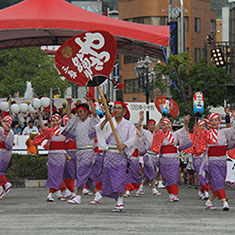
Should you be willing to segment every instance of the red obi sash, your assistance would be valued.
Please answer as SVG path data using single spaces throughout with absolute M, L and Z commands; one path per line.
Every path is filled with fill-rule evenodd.
M 210 146 L 208 150 L 208 155 L 209 157 L 213 157 L 213 156 L 215 157 L 224 156 L 226 155 L 227 147 L 228 146 Z
M 6 149 L 5 142 L 1 141 L 0 142 L 0 149 Z
M 132 157 L 138 157 L 139 155 L 138 149 L 135 149 L 132 155 Z
M 70 142 L 65 143 L 65 149 L 68 150 L 76 150 L 76 142 L 72 141 L 68 141 Z
M 161 149 L 161 154 L 166 154 L 177 153 L 177 148 L 173 145 L 165 145 L 167 146 L 162 146 Z
M 49 145 L 49 150 L 65 150 L 65 142 L 63 141 L 51 141 Z

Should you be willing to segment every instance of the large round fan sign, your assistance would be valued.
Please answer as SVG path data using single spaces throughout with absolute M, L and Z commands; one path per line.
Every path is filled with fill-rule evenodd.
M 115 62 L 117 50 L 115 37 L 109 33 L 105 31 L 95 31 L 91 32 L 85 32 L 81 34 L 75 36 L 64 43 L 57 51 L 55 55 L 55 63 L 61 74 L 68 80 L 81 86 L 97 86 L 101 84 L 109 75 L 112 71 Z
M 159 97 L 155 99 L 154 103 L 158 111 L 164 116 L 170 116 L 175 117 L 177 116 L 179 112 L 179 108 L 178 105 L 175 100 L 172 99 L 167 97 Z

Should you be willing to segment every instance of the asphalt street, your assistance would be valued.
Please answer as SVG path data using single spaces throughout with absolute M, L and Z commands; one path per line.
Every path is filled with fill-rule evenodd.
M 120 213 L 115 213 L 111 211 L 115 204 L 113 199 L 106 198 L 102 199 L 102 204 L 97 205 L 89 204 L 89 201 L 94 197 L 90 196 L 83 196 L 81 205 L 73 205 L 57 200 L 52 203 L 46 202 L 48 189 L 44 188 L 13 188 L 7 197 L 0 200 L 0 234 L 16 234 L 20 235 L 35 234 L 97 234 L 142 234 L 146 235 L 151 234 L 216 234 L 234 234 L 235 228 L 235 190 L 227 187 L 227 195 L 229 199 L 230 210 L 227 212 L 222 211 L 222 204 L 217 198 L 214 203 L 218 210 L 206 210 L 204 205 L 205 201 L 199 200 L 197 194 L 198 190 L 193 188 L 189 188 L 185 185 L 181 185 L 179 194 L 180 202 L 169 202 L 167 193 L 165 189 L 160 189 L 162 196 L 152 196 L 150 186 L 145 186 L 145 194 L 138 198 L 132 196 L 124 199 L 125 209 Z

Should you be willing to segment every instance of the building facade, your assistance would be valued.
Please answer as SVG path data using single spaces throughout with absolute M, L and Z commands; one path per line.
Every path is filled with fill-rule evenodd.
M 195 62 L 200 60 L 201 56 L 203 55 L 204 41 L 208 34 L 216 34 L 216 12 L 211 9 L 211 4 L 210 0 L 188 0 L 184 2 L 184 19 L 185 51 L 188 52 L 190 57 L 192 57 Z M 119 0 L 119 18 L 127 21 L 145 24 L 160 25 L 167 25 L 168 21 L 168 0 Z M 145 97 L 141 88 L 142 87 L 138 87 L 138 83 L 133 71 L 133 67 L 135 66 L 138 59 L 131 56 L 121 56 L 120 60 L 121 64 L 121 75 L 122 81 L 125 85 L 124 93 L 123 94 L 124 100 L 131 102 L 132 101 L 145 102 Z M 154 98 L 163 94 L 159 90 L 155 89 L 154 94 Z M 173 6 L 179 4 L 179 0 L 171 2 L 174 2 Z

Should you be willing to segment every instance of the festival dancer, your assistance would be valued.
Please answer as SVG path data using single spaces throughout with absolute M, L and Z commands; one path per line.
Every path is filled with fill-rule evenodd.
M 74 192 L 74 184 L 76 176 L 76 155 L 77 151 L 76 146 L 76 142 L 68 138 L 66 138 L 65 141 L 65 148 L 67 152 L 67 157 L 64 170 L 63 179 L 64 182 L 69 191 L 72 193 L 71 197 L 77 196 L 76 195 Z M 69 119 L 69 118 L 66 114 L 62 119 L 63 126 L 66 126 Z M 64 200 L 61 193 L 61 197 L 60 195 L 56 195 L 62 200 Z
M 151 148 L 154 134 L 156 126 L 155 127 L 156 121 L 152 119 L 149 120 L 147 124 L 148 130 L 144 130 L 141 126 L 142 123 L 144 119 L 144 113 L 142 110 L 139 114 L 139 120 L 137 126 L 140 130 L 142 135 L 143 135 L 143 140 L 145 144 L 146 153 L 144 155 L 144 163 L 143 172 L 144 176 L 148 178 L 151 184 L 152 192 L 153 195 L 160 196 L 161 194 L 156 188 L 155 182 L 156 176 L 156 172 L 158 168 L 159 159 L 155 152 L 151 151 Z M 140 188 L 137 192 L 137 196 L 142 190 L 143 192 L 143 186 L 144 182 L 143 182 L 140 187 Z M 146 181 L 146 179 L 143 180 Z
M 102 175 L 103 157 L 103 150 L 100 150 L 98 146 L 98 141 L 97 137 L 95 137 L 94 142 L 95 147 L 94 148 L 94 161 L 93 168 L 92 172 L 91 177 L 93 183 L 93 187 L 95 187 L 97 191 L 101 191 L 102 189 Z M 99 201 L 93 200 L 90 203 L 92 204 L 99 203 Z M 89 190 L 87 194 L 89 195 Z
M 192 185 L 193 178 L 195 183 L 195 179 L 197 180 L 194 169 L 193 164 L 193 158 L 194 150 L 193 145 L 191 147 L 186 149 L 182 151 L 183 153 L 184 159 L 186 159 L 187 165 L 186 164 L 187 173 L 188 187 L 190 188 Z M 193 134 L 189 132 L 188 128 L 187 126 L 188 133 L 193 144 L 193 139 L 194 139 Z M 197 185 L 196 183 L 195 186 Z
M 8 182 L 5 176 L 5 172 L 7 168 L 11 158 L 12 151 L 14 139 L 14 133 L 10 128 L 12 124 L 12 120 L 10 116 L 5 116 L 1 121 L 2 127 L 0 127 L 0 199 L 1 199 L 8 194 L 12 186 L 12 184 Z
M 143 142 L 142 138 L 142 134 L 141 134 L 139 129 L 137 127 L 136 129 L 136 133 L 137 137 L 136 148 L 133 153 L 130 159 L 130 164 L 128 170 L 127 178 L 126 191 L 124 195 L 124 197 L 126 197 L 130 196 L 130 191 L 136 190 L 135 196 L 139 196 L 136 194 L 141 184 L 141 176 L 140 171 L 139 156 L 140 154 L 145 151 Z
M 206 208 L 211 209 L 216 209 L 211 202 L 217 197 L 222 201 L 223 205 L 223 210 L 228 212 L 229 207 L 226 196 L 225 189 L 226 167 L 226 151 L 235 147 L 235 126 L 230 128 L 219 129 L 221 123 L 221 119 L 218 113 L 211 113 L 208 117 L 210 132 L 208 136 L 208 132 L 200 130 L 198 133 L 200 137 L 203 136 L 207 141 L 207 148 L 204 160 L 205 159 L 208 159 L 208 169 L 205 169 L 206 164 L 202 163 L 201 169 L 201 173 L 204 174 L 203 170 L 207 170 L 209 177 L 209 182 L 212 188 L 212 192 L 209 197 L 209 198 L 206 202 Z M 199 138 L 196 134 L 194 138 Z
M 94 201 L 99 204 L 102 198 L 101 195 L 92 184 L 92 180 L 93 168 L 95 158 L 94 153 L 94 139 L 96 135 L 95 132 L 95 128 L 96 124 L 98 124 L 100 119 L 97 115 L 95 107 L 88 93 L 84 97 L 89 104 L 83 103 L 76 105 L 76 115 L 71 115 L 71 109 L 72 99 L 67 99 L 67 114 L 70 118 L 62 134 L 71 139 L 76 141 L 77 153 L 77 173 L 76 177 L 77 181 L 76 185 L 78 189 L 77 195 L 68 201 L 68 203 L 73 204 L 80 204 L 81 200 L 82 192 L 85 184 L 92 190 L 95 195 Z M 88 116 L 89 108 L 90 104 L 92 114 L 91 117 Z
M 124 208 L 123 199 L 123 195 L 125 191 L 126 177 L 128 170 L 128 163 L 135 148 L 136 138 L 136 130 L 134 124 L 124 118 L 125 112 L 125 108 L 126 104 L 121 101 L 115 101 L 113 111 L 114 116 L 113 118 L 107 113 L 105 119 L 100 122 L 96 127 L 98 141 L 98 145 L 100 149 L 104 150 L 104 160 L 102 178 L 102 195 L 108 197 L 114 198 L 116 201 L 116 205 L 113 209 L 114 212 L 120 212 Z M 112 118 L 115 129 L 116 129 L 120 144 L 117 144 L 113 133 L 112 132 L 110 124 L 108 121 Z
M 33 143 L 36 145 L 40 145 L 45 139 L 49 140 L 48 151 L 48 178 L 45 186 L 50 188 L 50 190 L 46 200 L 49 202 L 54 202 L 53 194 L 59 190 L 64 193 L 61 198 L 65 200 L 71 196 L 71 192 L 67 189 L 65 184 L 63 181 L 63 176 L 66 159 L 67 154 L 65 148 L 65 137 L 61 134 L 62 130 L 61 123 L 61 118 L 59 114 L 55 114 L 50 118 L 53 128 L 48 128 L 44 125 L 40 111 L 38 109 L 38 116 L 42 132 L 34 138 Z
M 200 139 L 200 135 L 196 132 L 201 131 L 197 129 L 200 129 L 206 131 L 206 122 L 204 121 L 198 121 L 200 122 L 195 121 L 197 122 L 195 126 L 194 127 L 194 136 L 197 135 L 197 138 L 194 137 L 193 146 L 194 146 L 193 165 L 198 177 L 199 183 L 201 188 L 200 189 L 198 193 L 199 198 L 203 200 L 209 198 L 208 187 L 208 178 L 204 177 L 200 174 L 200 170 L 204 154 L 206 151 L 207 145 L 207 141 L 202 135 Z
M 160 166 L 159 168 L 166 186 L 166 188 L 169 194 L 169 202 L 179 201 L 178 194 L 178 180 L 179 158 L 178 152 L 188 148 L 192 146 L 192 143 L 189 135 L 187 131 L 187 125 L 191 116 L 187 115 L 184 121 L 184 127 L 172 133 L 172 125 L 170 120 L 166 118 L 162 119 L 159 123 L 162 129 L 155 132 L 153 139 L 152 148 L 151 146 L 152 151 L 159 155 Z M 177 149 L 176 145 L 180 146 Z

